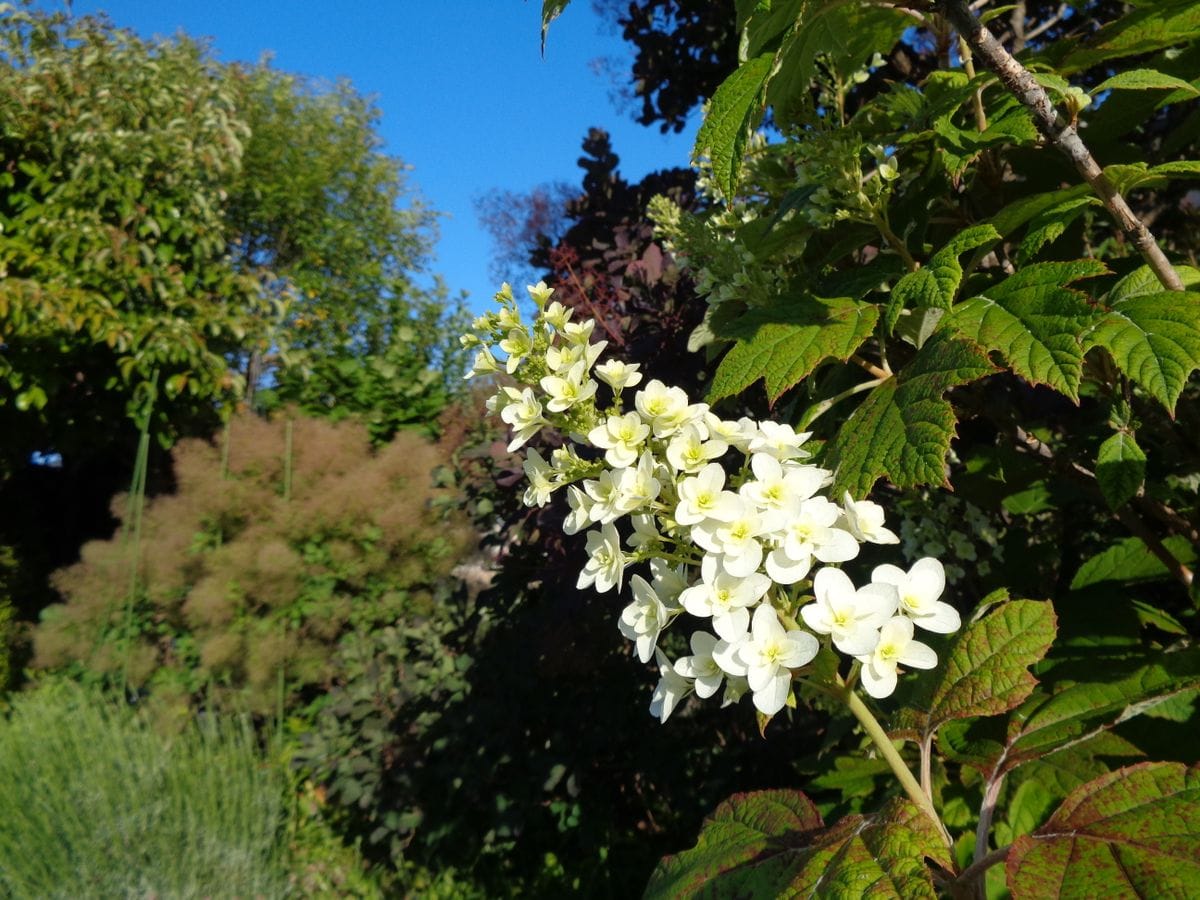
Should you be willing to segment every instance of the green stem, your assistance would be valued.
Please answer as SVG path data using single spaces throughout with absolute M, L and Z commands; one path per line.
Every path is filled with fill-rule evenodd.
M 896 776 L 906 793 L 915 805 L 925 813 L 932 821 L 948 847 L 952 847 L 953 843 L 930 799 L 922 789 L 920 784 L 907 766 L 883 728 L 859 695 L 853 689 L 843 689 L 842 696 L 850 710 L 858 720 Z
M 861 392 L 872 389 L 882 383 L 887 378 L 876 378 L 869 381 L 860 383 L 836 395 L 819 402 L 812 407 L 805 413 L 797 427 L 801 430 L 805 428 L 835 405 L 842 400 Z
M 875 213 L 872 218 L 873 223 L 892 249 L 902 260 L 910 272 L 916 271 L 919 267 L 917 262 L 909 252 L 903 240 L 893 231 L 885 215 Z

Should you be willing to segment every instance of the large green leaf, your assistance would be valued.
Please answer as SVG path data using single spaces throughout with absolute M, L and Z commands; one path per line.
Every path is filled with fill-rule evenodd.
M 1159 0 L 1155 2 L 1139 3 L 1133 11 L 1115 20 L 1088 37 L 1086 41 L 1062 41 L 1061 46 L 1065 56 L 1057 66 L 1059 73 L 1065 75 L 1085 70 L 1107 60 L 1146 54 L 1165 48 L 1182 44 L 1200 37 L 1200 5 L 1191 0 Z
M 1072 897 L 1089 898 L 1187 897 L 1200 895 L 1200 768 L 1165 762 L 1146 762 L 1111 772 L 1073 791 L 1040 829 L 1015 841 L 1006 863 L 1007 880 L 1014 898 Z
M 1137 443 L 1133 434 L 1126 432 L 1118 432 L 1103 442 L 1098 453 L 1095 476 L 1108 505 L 1115 510 L 1122 506 L 1136 495 L 1144 482 L 1146 467 L 1146 456 Z
M 979 345 L 939 333 L 929 340 L 897 376 L 876 387 L 842 427 L 830 445 L 830 461 L 835 470 L 835 496 L 848 489 L 854 496 L 865 496 L 880 477 L 886 477 L 899 487 L 911 487 L 923 484 L 946 484 L 945 460 L 956 425 L 955 410 L 945 396 L 951 388 L 972 382 L 997 371 Z
M 1077 401 L 1085 348 L 1082 336 L 1100 321 L 1101 315 L 1082 294 L 1068 287 L 1073 281 L 1105 274 L 1108 270 L 1103 264 L 1092 259 L 1068 262 L 1037 263 L 1020 270 L 981 294 L 957 306 L 946 319 L 945 323 L 989 350 L 1000 351 L 1015 373 L 1032 383 L 1048 385 Z
M 726 198 L 732 198 L 735 192 L 748 133 L 757 122 L 762 110 L 763 90 L 773 66 L 774 54 L 765 53 L 744 63 L 719 86 L 713 96 L 706 116 L 698 133 L 693 153 L 694 157 L 708 156 L 712 165 L 715 182 Z
M 736 342 L 719 365 L 709 392 L 710 401 L 741 392 L 758 380 L 763 378 L 771 402 L 812 372 L 823 361 L 830 358 L 845 360 L 871 335 L 878 317 L 877 307 L 847 299 L 824 299 L 801 296 L 782 300 L 788 304 L 784 310 L 753 310 L 721 331 L 721 337 L 735 337 Z
M 949 310 L 952 306 L 964 274 L 958 259 L 963 253 L 992 243 L 1000 239 L 999 233 L 989 224 L 969 228 L 959 233 L 933 255 L 925 266 L 902 277 L 894 287 L 885 312 L 885 324 L 889 332 L 893 330 L 902 310 L 923 307 L 932 307 Z
M 1123 300 L 1138 296 L 1160 293 L 1162 289 L 1161 282 L 1149 266 L 1144 265 L 1118 280 L 1104 298 L 1106 305 L 1112 306 Z M 1186 288 L 1200 283 L 1200 270 L 1190 266 L 1180 265 L 1175 268 Z
M 768 791 L 737 795 L 724 802 L 704 824 L 695 848 L 661 860 L 647 887 L 645 898 L 822 896 L 932 898 L 936 896 L 925 860 L 926 856 L 949 868 L 950 862 L 934 824 L 907 801 L 892 800 L 874 817 L 850 816 L 825 829 L 815 807 L 802 793 L 785 791 Z
M 1065 681 L 1049 692 L 1039 688 L 1009 716 L 1006 732 L 1003 737 L 991 734 L 985 721 L 965 729 L 952 724 L 939 731 L 939 746 L 951 756 L 970 763 L 993 776 L 1091 738 L 1126 720 L 1145 713 L 1180 693 L 1195 689 L 1200 683 L 1200 654 L 1193 650 L 1161 654 L 1151 662 L 1119 668 L 1117 663 L 1110 663 L 1106 681 L 1081 682 Z
M 1070 585 L 1071 590 L 1080 590 L 1105 581 L 1127 583 L 1168 578 L 1170 574 L 1166 566 L 1137 537 L 1129 537 L 1121 540 L 1101 553 L 1086 560 L 1075 574 Z M 1166 538 L 1163 542 L 1168 551 L 1183 564 L 1190 565 L 1196 560 L 1195 551 L 1185 537 L 1176 535 Z
M 958 635 L 944 661 L 932 672 L 914 681 L 918 685 L 895 720 L 895 731 L 920 738 L 931 735 L 946 722 L 957 719 L 1000 714 L 1014 708 L 1028 697 L 1038 683 L 1027 668 L 1042 659 L 1056 635 L 1056 618 L 1051 604 L 1032 600 L 1017 600 L 999 604 L 984 617 L 967 625 Z
M 1105 80 L 1090 91 L 1093 98 L 1106 90 L 1180 90 L 1193 96 L 1200 95 L 1200 90 L 1184 79 L 1153 69 L 1140 68 L 1121 72 Z
M 795 124 L 813 107 L 811 88 L 816 72 L 816 62 L 819 57 L 823 66 L 845 79 L 863 67 L 875 52 L 886 54 L 900 38 L 909 22 L 898 10 L 876 6 L 846 3 L 841 0 L 807 0 L 799 6 L 791 28 L 785 33 L 776 58 L 776 70 L 767 87 L 767 101 L 772 106 L 776 123 L 784 125 Z M 752 45 L 755 31 L 752 21 L 750 30 Z M 798 7 L 793 1 L 786 6 L 790 10 Z
M 1173 414 L 1175 405 L 1187 379 L 1200 365 L 1200 293 L 1161 291 L 1156 293 L 1135 295 L 1113 303 L 1111 310 L 1087 337 L 1088 346 L 1100 346 L 1106 348 L 1122 371 L 1145 389 Z

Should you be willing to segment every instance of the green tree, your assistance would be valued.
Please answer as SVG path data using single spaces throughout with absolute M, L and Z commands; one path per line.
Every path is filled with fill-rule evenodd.
M 377 110 L 346 83 L 326 87 L 270 68 L 217 64 L 203 46 L 186 38 L 146 41 L 101 19 L 51 15 L 6 5 L 0 12 L 0 430 L 6 437 L 0 453 L 0 542 L 14 545 L 20 565 L 12 583 L 27 616 L 42 605 L 46 573 L 72 559 L 81 543 L 113 528 L 108 506 L 114 492 L 129 483 L 141 424 L 165 447 L 182 435 L 209 435 L 258 385 L 274 388 L 264 406 L 292 400 L 311 412 L 362 415 L 379 441 L 405 426 L 431 424 L 457 388 L 459 303 L 449 303 L 444 286 L 426 272 L 436 216 L 412 195 L 401 162 L 381 151 Z M 150 486 L 170 483 L 163 454 L 150 459 Z M 58 469 L 29 465 L 34 453 L 58 454 Z

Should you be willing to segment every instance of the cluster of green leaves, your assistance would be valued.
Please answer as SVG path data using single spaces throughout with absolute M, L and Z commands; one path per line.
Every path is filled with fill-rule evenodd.
M 1193 3 L 1159 0 L 1124 9 L 1101 3 L 1076 4 L 1069 22 L 1042 3 L 982 13 L 1045 90 L 1060 109 L 1059 129 L 1075 124 L 1112 185 L 1146 218 L 1186 288 L 1167 291 L 1066 156 L 1040 133 L 1026 104 L 989 71 L 950 25 L 949 6 L 750 0 L 736 4 L 740 63 L 712 95 L 695 148 L 719 206 L 698 214 L 653 204 L 660 230 L 687 262 L 710 307 L 691 344 L 718 359 L 708 398 L 743 397 L 761 381 L 778 417 L 816 431 L 837 491 L 936 506 L 949 489 L 987 521 L 995 558 L 962 573 L 954 600 L 975 619 L 956 641 L 939 645 L 940 669 L 885 709 L 956 840 L 948 848 L 911 805 L 888 799 L 879 761 L 846 758 L 811 781 L 816 803 L 793 793 L 737 796 L 714 814 L 695 849 L 664 861 L 649 890 L 664 897 L 718 891 L 776 894 L 786 889 L 929 896 L 986 877 L 988 892 L 1041 897 L 1061 884 L 1122 885 L 1139 894 L 1194 890 L 1200 830 L 1189 812 L 1168 836 L 1158 824 L 1196 801 L 1195 748 L 1180 738 L 1195 724 L 1197 597 L 1190 574 L 1200 533 L 1198 504 L 1200 323 L 1195 221 L 1186 193 L 1200 172 L 1200 18 Z M 1048 601 L 975 602 L 997 587 Z M 845 731 L 822 749 L 857 749 Z M 945 546 L 962 536 L 924 534 Z M 563 10 L 547 3 L 544 22 Z
M 158 382 L 155 432 L 168 441 L 176 432 L 202 432 L 272 368 L 276 390 L 288 400 L 309 399 L 308 378 L 348 359 L 379 356 L 383 388 L 395 386 L 388 364 L 414 383 L 398 403 L 412 423 L 444 406 L 451 382 L 442 373 L 456 368 L 458 319 L 443 286 L 424 277 L 436 217 L 406 187 L 402 162 L 381 152 L 377 109 L 345 82 L 326 87 L 270 68 L 221 65 L 188 39 L 148 42 L 93 18 L 74 19 L 8 7 L 0 16 L 4 187 L 0 210 L 0 326 L 6 349 L 0 371 L 9 390 L 0 395 L 5 417 L 30 434 L 19 449 L 70 452 L 89 442 L 123 412 L 143 410 L 150 382 Z M 324 387 L 324 408 L 347 399 L 356 410 L 379 410 L 380 396 L 360 397 L 344 374 Z
M 6 348 L 0 363 L 0 409 L 15 452 L 59 450 L 94 440 L 129 412 L 142 411 L 148 386 L 156 377 L 169 399 L 156 410 L 165 435 L 190 418 L 213 421 L 215 405 L 230 405 L 243 387 L 227 359 L 240 348 L 268 342 L 281 309 L 252 273 L 231 264 L 224 211 L 225 196 L 238 174 L 249 132 L 231 86 L 196 45 L 186 42 L 149 44 L 90 19 L 73 21 L 8 7 L 0 13 L 0 115 L 4 169 L 0 175 L 0 333 Z

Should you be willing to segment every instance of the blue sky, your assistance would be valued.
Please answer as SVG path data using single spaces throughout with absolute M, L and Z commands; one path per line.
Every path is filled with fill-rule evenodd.
M 444 213 L 434 269 L 443 275 L 452 291 L 467 290 L 472 308 L 483 308 L 497 287 L 488 274 L 491 240 L 478 223 L 471 200 L 492 188 L 524 191 L 546 181 L 580 182 L 580 142 L 591 125 L 609 129 L 626 178 L 637 179 L 651 170 L 687 164 L 696 122 L 684 135 L 665 135 L 634 123 L 630 110 L 617 108 L 611 98 L 617 87 L 610 76 L 596 72 L 596 60 L 612 59 L 620 73 L 627 73 L 631 50 L 593 11 L 589 0 L 577 0 L 551 27 L 544 59 L 539 52 L 541 0 L 395 0 L 391 2 L 322 3 L 275 0 L 74 0 L 76 15 L 106 11 L 114 23 L 147 37 L 183 31 L 194 37 L 209 36 L 217 59 L 254 61 L 269 51 L 277 68 L 325 79 L 348 77 L 360 92 L 374 96 L 382 114 L 380 129 L 387 150 L 413 167 L 410 178 L 431 207 Z M 42 8 L 62 8 L 61 0 L 44 0 Z

